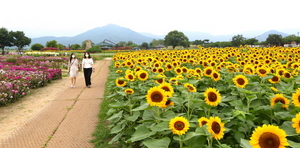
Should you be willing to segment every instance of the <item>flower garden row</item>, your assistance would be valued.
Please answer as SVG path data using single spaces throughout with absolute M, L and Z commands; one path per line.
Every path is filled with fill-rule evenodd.
M 6 56 L 1 56 L 0 59 L 0 106 L 8 104 L 16 101 L 27 94 L 32 88 L 37 88 L 45 85 L 53 80 L 62 78 L 62 72 L 60 66 L 64 63 L 66 63 L 66 59 L 61 58 L 57 57 L 40 57 L 24 56 L 20 57 Z
M 110 94 L 106 98 L 113 102 L 107 114 L 109 118 L 112 138 L 110 143 L 130 147 L 187 147 L 191 148 L 208 147 L 251 147 L 264 148 L 299 147 L 300 139 L 300 89 L 299 76 L 300 64 L 299 58 L 300 48 L 285 48 L 281 47 L 259 48 L 250 48 L 246 46 L 237 48 L 232 47 L 224 48 L 204 48 L 185 50 L 157 50 L 139 51 L 128 53 L 118 53 L 114 55 L 109 80 L 107 84 Z

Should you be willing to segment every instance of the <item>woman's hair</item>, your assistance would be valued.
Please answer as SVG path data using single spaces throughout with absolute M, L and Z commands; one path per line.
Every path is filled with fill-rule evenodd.
M 72 55 L 76 55 L 73 53 L 71 53 L 70 56 L 70 62 L 71 64 L 72 56 Z M 75 56 L 74 60 L 76 58 Z
M 84 58 L 86 58 L 85 55 L 88 54 L 89 56 L 88 55 L 89 60 L 91 57 L 89 52 L 85 52 L 84 54 Z

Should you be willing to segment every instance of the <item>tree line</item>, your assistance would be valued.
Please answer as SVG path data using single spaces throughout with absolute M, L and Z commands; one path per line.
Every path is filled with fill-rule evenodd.
M 19 53 L 20 51 L 21 53 L 22 48 L 26 46 L 30 45 L 31 41 L 31 39 L 27 37 L 23 31 L 9 31 L 5 28 L 3 27 L 1 28 L 0 29 L 0 47 L 2 50 L 2 55 L 6 54 L 5 53 L 4 49 L 5 47 L 9 47 L 16 46 Z

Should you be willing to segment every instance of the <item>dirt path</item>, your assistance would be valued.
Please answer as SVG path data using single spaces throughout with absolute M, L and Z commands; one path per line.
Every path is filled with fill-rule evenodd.
M 104 93 L 105 84 L 109 70 L 110 60 L 102 60 L 96 62 L 96 72 L 92 74 L 92 88 L 86 88 L 84 82 L 83 73 L 81 72 L 76 84 L 76 88 L 70 88 L 70 82 L 69 78 L 63 78 L 62 80 L 58 80 L 46 87 L 37 89 L 30 95 L 22 99 L 22 101 L 8 107 L 0 108 L 0 148 L 92 148 L 93 144 L 88 141 L 93 140 L 92 133 L 93 133 L 97 124 L 100 104 Z

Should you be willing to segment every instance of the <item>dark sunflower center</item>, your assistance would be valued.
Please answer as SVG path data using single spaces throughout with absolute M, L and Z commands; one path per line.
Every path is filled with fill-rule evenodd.
M 262 74 L 266 74 L 266 70 L 262 69 L 261 69 L 258 71 Z
M 161 88 L 166 91 L 170 91 L 169 87 L 165 86 Z
M 202 121 L 201 124 L 204 125 L 208 122 L 205 121 Z
M 206 69 L 206 74 L 209 75 L 212 73 L 212 70 L 208 69 L 207 71 Z
M 170 69 L 173 67 L 170 65 L 168 65 L 167 68 Z
M 117 82 L 120 84 L 124 84 L 124 81 L 120 80 Z
M 181 69 L 179 69 L 175 70 L 179 73 L 181 72 Z
M 191 86 L 187 86 L 189 90 L 193 91 L 195 89 Z
M 187 71 L 187 69 L 182 69 L 182 70 L 185 74 Z
M 152 69 L 153 72 L 157 72 L 157 69 L 155 68 Z
M 140 78 L 144 79 L 144 77 L 145 79 L 147 75 L 146 74 L 146 73 L 141 73 L 140 76 Z
M 127 90 L 126 92 L 127 94 L 131 94 L 133 92 L 131 90 Z
M 240 85 L 244 85 L 245 84 L 245 80 L 243 78 L 239 78 L 238 80 L 237 78 L 237 83 Z
M 280 80 L 279 79 L 277 76 L 274 76 L 272 79 L 272 81 L 276 82 Z
M 275 103 L 282 102 L 280 103 L 285 104 L 285 100 L 282 98 L 277 98 L 275 101 Z
M 170 100 L 166 100 L 168 101 L 164 104 L 166 105 L 170 105 L 171 101 Z
M 215 102 L 217 99 L 217 95 L 213 92 L 209 92 L 208 94 L 208 98 L 210 102 Z
M 285 78 L 290 78 L 292 76 L 288 73 L 284 73 Z
M 213 122 L 212 125 L 212 129 L 216 135 L 217 134 L 221 131 L 221 128 L 218 122 Z
M 128 76 L 129 79 L 133 79 L 133 76 L 131 75 Z
M 151 95 L 151 98 L 152 102 L 161 102 L 163 99 L 163 97 L 161 93 L 157 91 L 155 93 L 154 91 Z
M 160 73 L 163 72 L 163 69 L 158 69 L 159 74 Z
M 264 133 L 260 136 L 259 141 L 259 146 L 262 148 L 278 148 L 280 145 L 280 140 L 278 136 L 272 133 L 268 132 Z
M 218 74 L 214 73 L 213 72 L 213 77 L 216 78 L 218 78 Z
M 300 102 L 300 95 L 298 95 L 298 102 Z
M 158 79 L 157 82 L 161 84 L 163 81 L 163 79 Z
M 175 129 L 178 130 L 183 130 L 185 125 L 182 121 L 176 121 L 174 124 Z

